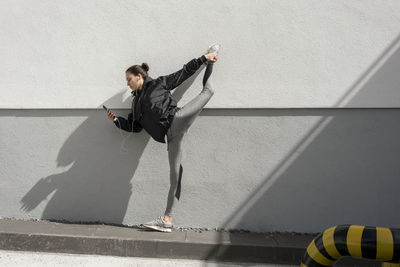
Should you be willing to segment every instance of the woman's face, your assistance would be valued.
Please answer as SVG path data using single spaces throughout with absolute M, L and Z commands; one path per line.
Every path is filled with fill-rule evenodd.
M 127 72 L 126 73 L 127 86 L 131 88 L 132 91 L 136 91 L 136 90 L 140 89 L 140 83 L 141 82 L 137 81 L 141 79 L 141 76 L 137 76 L 131 73 Z

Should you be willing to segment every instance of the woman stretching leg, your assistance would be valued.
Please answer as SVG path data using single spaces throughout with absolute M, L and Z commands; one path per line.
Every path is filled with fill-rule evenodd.
M 215 63 L 218 57 L 219 44 L 214 44 L 208 49 L 206 54 L 198 58 L 192 59 L 179 70 L 169 75 L 160 76 L 156 79 L 151 78 L 148 74 L 149 68 L 148 64 L 134 65 L 128 68 L 125 73 L 126 75 L 127 84 L 132 91 L 133 98 L 132 103 L 132 112 L 129 113 L 127 119 L 121 116 L 116 116 L 111 110 L 107 109 L 107 116 L 120 129 L 130 132 L 141 132 L 143 128 L 151 135 L 154 140 L 163 143 L 168 143 L 167 146 L 170 168 L 170 187 L 168 195 L 166 208 L 164 212 L 164 216 L 160 216 L 155 220 L 142 224 L 142 226 L 165 232 L 171 232 L 172 228 L 172 213 L 175 202 L 175 196 L 179 201 L 180 195 L 180 187 L 183 169 L 181 164 L 184 139 L 188 130 L 198 115 L 214 94 L 212 82 L 210 77 Z M 171 94 L 170 91 L 177 87 L 197 71 L 205 62 L 207 65 L 203 80 L 203 89 L 197 96 L 181 108 L 177 107 L 177 102 Z

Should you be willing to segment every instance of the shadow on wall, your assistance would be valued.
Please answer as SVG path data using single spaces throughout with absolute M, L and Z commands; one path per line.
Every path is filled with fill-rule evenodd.
M 285 231 L 300 229 L 298 232 L 318 233 L 331 226 L 341 224 L 354 224 L 400 228 L 400 218 L 398 214 L 400 203 L 398 196 L 400 184 L 400 168 L 398 162 L 400 151 L 400 142 L 396 142 L 400 136 L 399 109 L 355 109 L 334 110 L 330 109 L 278 111 L 265 111 L 265 116 L 293 116 L 320 116 L 320 120 L 265 179 L 233 213 L 220 226 L 224 229 L 249 229 L 258 230 L 267 229 Z M 350 88 L 337 105 L 346 107 L 361 104 L 367 99 L 374 99 L 379 102 L 395 90 L 399 90 L 400 78 L 398 72 L 400 65 L 399 36 L 394 41 Z M 223 260 L 230 257 L 233 251 L 227 250 L 209 251 L 205 258 Z M 223 242 L 221 234 L 218 242 Z M 282 229 L 283 223 L 288 229 Z
M 51 220 L 59 220 L 71 222 L 97 222 L 119 224 L 123 221 L 132 192 L 132 186 L 131 181 L 136 171 L 141 157 L 150 137 L 144 129 L 139 133 L 133 133 L 125 144 L 125 154 L 120 153 L 120 134 L 116 137 L 114 132 L 109 131 L 110 124 L 114 125 L 107 117 L 103 109 L 88 112 L 89 116 L 72 134 L 65 142 L 58 154 L 57 161 L 57 166 L 67 166 L 72 164 L 68 171 L 58 174 L 53 174 L 39 180 L 25 195 L 21 200 L 23 210 L 28 212 L 34 209 L 51 195 L 40 219 Z M 205 66 L 204 64 L 196 73 L 174 90 L 173 95 L 178 102 Z M 130 108 L 126 113 L 117 110 L 113 111 L 119 116 L 127 118 Z M 122 99 L 122 92 L 107 101 L 111 101 L 115 103 L 115 99 Z M 105 122 L 99 125 L 95 122 L 101 121 L 103 117 Z M 133 97 L 129 97 L 126 101 L 131 103 Z M 131 133 L 123 132 L 124 137 Z M 66 116 L 60 113 L 60 116 Z

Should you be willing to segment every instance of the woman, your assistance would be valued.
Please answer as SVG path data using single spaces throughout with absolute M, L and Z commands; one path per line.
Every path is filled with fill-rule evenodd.
M 141 65 L 134 65 L 126 70 L 126 78 L 128 86 L 131 88 L 134 98 L 132 102 L 132 112 L 128 115 L 128 119 L 116 115 L 108 109 L 107 114 L 108 118 L 113 121 L 118 128 L 131 132 L 139 132 L 144 128 L 152 137 L 155 140 L 162 143 L 166 143 L 165 136 L 167 139 L 167 146 L 170 168 L 170 186 L 164 215 L 152 221 L 142 224 L 142 226 L 164 232 L 171 232 L 172 228 L 172 213 L 175 202 L 174 195 L 179 201 L 180 193 L 180 187 L 183 169 L 181 164 L 182 152 L 182 145 L 184 137 L 194 120 L 210 99 L 214 93 L 211 80 L 209 79 L 212 72 L 213 65 L 218 59 L 218 52 L 221 45 L 215 44 L 208 48 L 207 53 L 198 58 L 193 59 L 184 65 L 182 69 L 169 75 L 161 76 L 156 79 L 152 79 L 148 74 L 149 67 L 145 62 Z M 203 88 L 199 95 L 182 107 L 177 107 L 177 102 L 172 96 L 170 92 L 195 73 L 203 64 L 207 64 L 203 80 Z

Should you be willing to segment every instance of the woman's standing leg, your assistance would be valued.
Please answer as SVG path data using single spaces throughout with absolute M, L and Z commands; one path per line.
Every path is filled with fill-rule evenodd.
M 176 112 L 175 117 L 167 135 L 168 145 L 168 152 L 170 168 L 170 187 L 167 201 L 167 205 L 164 215 L 172 217 L 172 212 L 175 201 L 175 195 L 179 200 L 180 190 L 180 185 L 183 169 L 181 164 L 183 143 L 187 131 L 201 111 L 214 94 L 214 91 L 210 77 L 214 64 L 212 63 L 207 65 L 207 66 L 203 81 L 203 88 L 199 95 L 198 95 Z
M 182 168 L 181 164 L 182 158 L 182 146 L 185 135 L 184 133 L 181 133 L 175 136 L 168 139 L 168 153 L 170 169 L 170 186 L 167 199 L 167 205 L 165 210 L 164 215 L 172 217 L 173 209 L 175 202 L 175 198 L 177 194 L 178 187 L 182 173 Z M 181 192 L 178 192 L 178 197 Z

